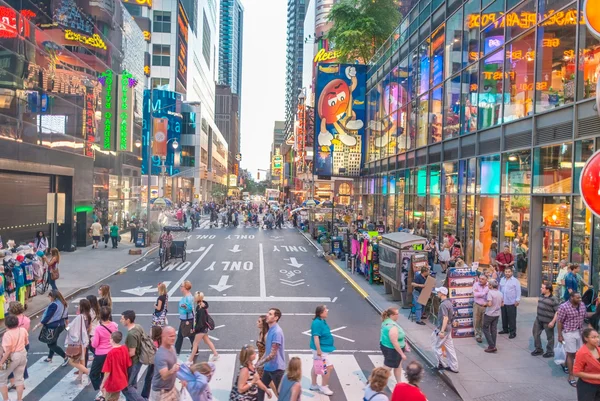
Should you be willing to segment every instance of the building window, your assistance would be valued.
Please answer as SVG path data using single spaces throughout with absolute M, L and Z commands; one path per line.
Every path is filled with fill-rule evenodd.
M 463 64 L 466 65 L 470 64 L 478 60 L 480 56 L 479 52 L 480 20 L 480 12 L 481 8 L 479 0 L 469 0 L 464 7 L 464 25 L 465 23 L 463 45 L 467 49 L 467 53 L 466 57 L 463 57 Z
M 482 129 L 494 126 L 502 122 L 502 106 L 504 94 L 503 91 L 504 49 L 500 49 L 480 62 L 480 79 L 478 105 L 479 113 L 479 128 Z
M 475 132 L 477 129 L 478 103 L 478 65 L 476 64 L 469 67 L 463 72 L 462 83 L 462 106 L 464 110 L 463 116 L 464 120 L 464 124 L 462 124 L 463 134 L 466 133 Z
M 153 11 L 153 32 L 166 33 L 171 33 L 171 12 L 167 11 Z
M 596 95 L 596 81 L 597 83 L 596 71 L 600 63 L 600 40 L 596 39 L 589 31 L 585 25 L 580 25 L 579 29 L 580 33 L 579 38 L 579 56 L 578 85 L 577 89 L 578 99 L 594 98 Z
M 444 139 L 452 138 L 458 136 L 460 131 L 460 100 L 461 92 L 460 75 L 456 75 L 456 76 L 447 81 L 444 88 L 445 96 L 443 123 Z
M 442 141 L 442 112 L 443 90 L 442 85 L 437 86 L 439 87 L 433 89 L 431 93 L 431 114 L 430 133 L 431 137 L 430 139 L 430 143 L 436 143 Z
M 525 117 L 533 113 L 533 97 L 535 85 L 534 68 L 535 53 L 532 45 L 535 40 L 535 31 L 532 31 L 506 46 L 506 59 L 505 80 L 506 102 L 504 108 L 504 121 L 507 122 Z
M 210 68 L 211 50 L 211 34 L 210 29 L 207 18 L 205 12 L 203 12 L 203 35 L 202 52 L 205 60 L 207 64 Z
M 151 88 L 154 89 L 160 86 L 169 85 L 169 79 L 167 78 L 152 78 L 151 81 Z
M 445 65 L 444 69 L 445 74 L 445 78 L 449 78 L 453 74 L 461 70 L 462 60 L 461 58 L 462 54 L 462 10 L 460 10 L 447 20 L 447 34 L 445 38 L 447 52 L 445 55 Z
M 171 57 L 170 52 L 170 45 L 165 45 L 155 44 L 153 45 L 152 66 L 170 66 L 170 61 Z
M 538 148 L 534 148 L 533 181 L 534 184 L 533 193 L 547 193 L 556 194 L 571 193 L 572 189 L 572 175 L 573 171 L 572 164 L 572 143 L 563 143 L 563 144 Z

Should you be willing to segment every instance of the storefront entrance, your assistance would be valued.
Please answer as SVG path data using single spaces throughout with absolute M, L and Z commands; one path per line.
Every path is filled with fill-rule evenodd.
M 542 229 L 543 234 L 542 253 L 542 280 L 546 280 L 555 284 L 559 269 L 559 264 L 562 259 L 569 261 L 569 252 L 570 236 L 569 231 L 570 230 L 543 226 Z

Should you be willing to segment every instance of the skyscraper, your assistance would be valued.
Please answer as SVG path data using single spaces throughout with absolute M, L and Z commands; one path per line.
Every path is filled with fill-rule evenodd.
M 220 17 L 219 69 L 219 84 L 230 86 L 233 94 L 240 95 L 242 82 L 242 57 L 244 8 L 240 0 L 221 0 Z
M 294 117 L 296 110 L 298 99 L 299 91 L 302 86 L 303 52 L 304 40 L 304 22 L 306 7 L 306 0 L 288 0 L 287 15 L 287 37 L 286 70 L 285 117 L 285 125 L 286 134 L 290 135 L 293 130 L 294 124 Z

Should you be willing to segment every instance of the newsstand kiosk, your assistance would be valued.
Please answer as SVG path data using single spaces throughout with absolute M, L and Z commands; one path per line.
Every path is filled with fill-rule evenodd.
M 384 283 L 386 294 L 393 294 L 393 299 L 401 301 L 404 308 L 409 308 L 412 301 L 412 291 L 408 291 L 416 271 L 418 272 L 422 266 L 427 264 L 427 254 L 424 248 L 427 240 L 423 237 L 407 233 L 399 232 L 396 232 L 382 235 L 382 239 L 379 245 L 379 271 Z

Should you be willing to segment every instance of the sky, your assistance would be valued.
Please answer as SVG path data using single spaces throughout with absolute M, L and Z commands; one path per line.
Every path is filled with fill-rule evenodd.
M 256 180 L 258 169 L 269 169 L 269 153 L 273 138 L 274 121 L 285 119 L 285 85 L 286 29 L 287 1 L 283 0 L 242 0 L 245 11 L 244 18 L 242 73 L 241 151 L 242 155 L 241 168 L 247 169 Z M 266 173 L 261 171 L 261 181 Z

